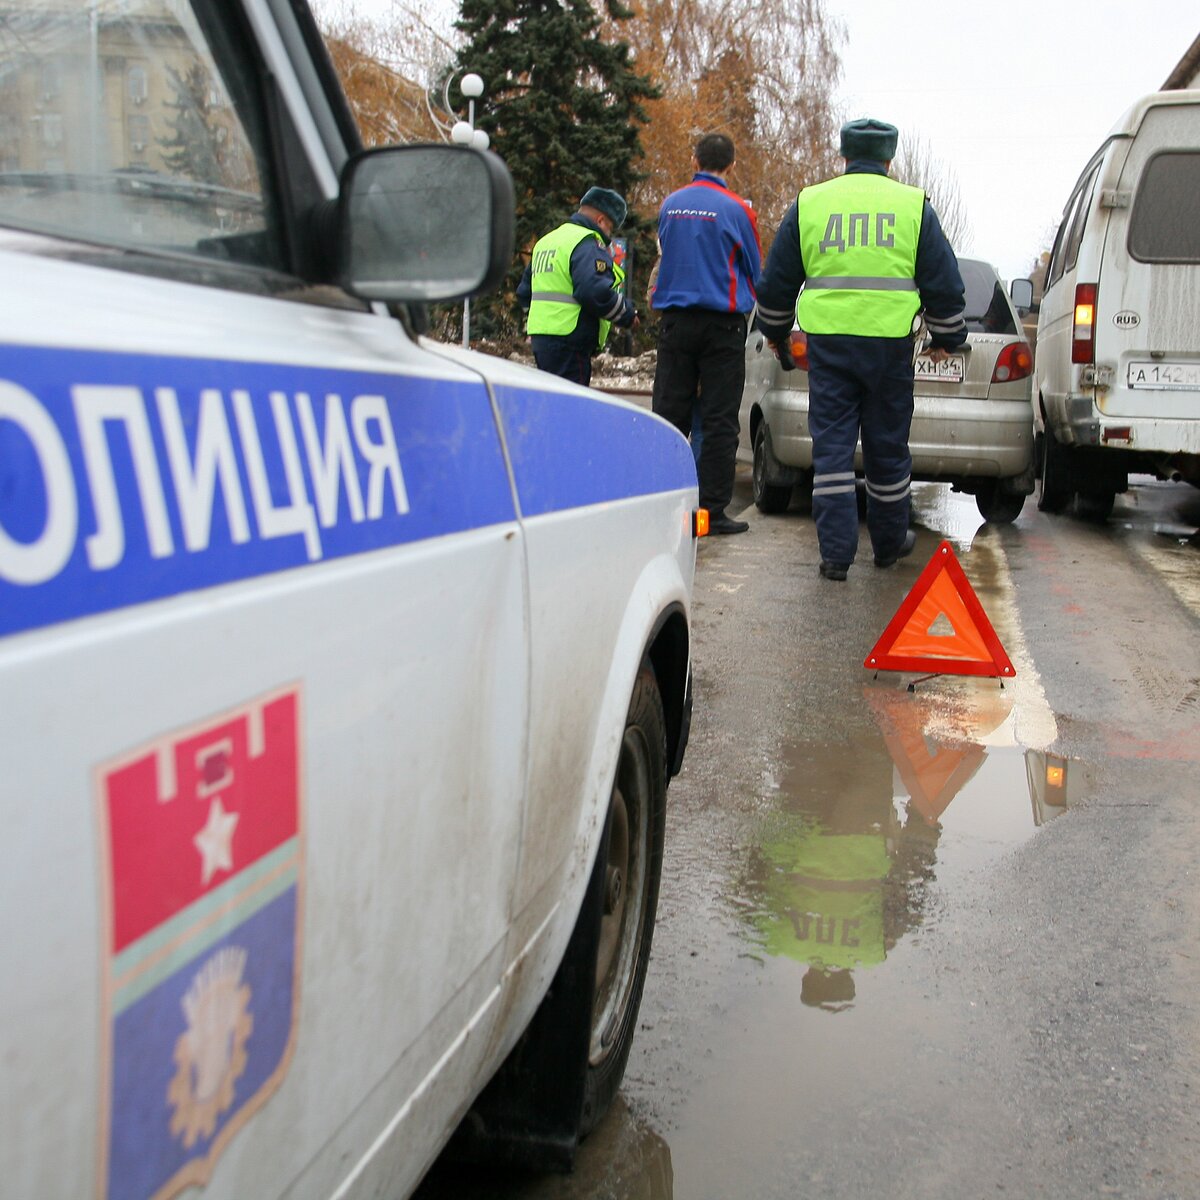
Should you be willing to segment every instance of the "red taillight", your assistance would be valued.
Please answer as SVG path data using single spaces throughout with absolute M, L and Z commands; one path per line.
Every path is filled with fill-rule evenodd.
M 1033 359 L 1028 343 L 1014 342 L 1004 346 L 997 358 L 992 377 L 992 382 L 1010 382 L 1028 377 L 1032 373 Z
M 809 365 L 806 333 L 801 330 L 795 330 L 790 334 L 789 343 L 793 359 L 797 367 L 802 370 L 808 371 Z
M 1094 337 L 1097 288 L 1096 284 L 1077 284 L 1075 291 L 1075 297 L 1072 338 L 1071 362 L 1078 364 L 1091 364 L 1094 360 Z

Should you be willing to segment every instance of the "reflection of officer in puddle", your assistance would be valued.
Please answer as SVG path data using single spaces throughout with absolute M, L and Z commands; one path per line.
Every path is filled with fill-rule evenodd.
M 893 799 L 893 763 L 882 738 L 857 739 L 854 744 L 830 749 L 817 770 L 808 756 L 782 784 L 786 806 L 769 829 L 761 848 L 764 901 L 755 921 L 765 949 L 772 955 L 788 957 L 808 965 L 800 997 L 805 1004 L 836 1012 L 850 1006 L 856 992 L 852 968 L 879 964 L 900 938 L 922 920 L 925 884 L 931 878 L 939 829 L 911 809 L 902 820 Z

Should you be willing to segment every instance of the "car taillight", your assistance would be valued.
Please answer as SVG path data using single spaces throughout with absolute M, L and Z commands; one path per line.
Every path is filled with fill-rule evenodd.
M 1076 284 L 1072 335 L 1071 362 L 1077 364 L 1091 364 L 1094 360 L 1094 336 L 1097 289 L 1096 284 Z
M 992 382 L 1007 382 L 1019 380 L 1027 377 L 1032 373 L 1033 359 L 1029 346 L 1023 342 L 1013 342 L 1003 347 L 998 356 L 992 375 Z
M 807 334 L 801 330 L 794 330 L 789 336 L 789 344 L 793 359 L 797 367 L 802 370 L 808 371 L 809 367 L 807 344 Z

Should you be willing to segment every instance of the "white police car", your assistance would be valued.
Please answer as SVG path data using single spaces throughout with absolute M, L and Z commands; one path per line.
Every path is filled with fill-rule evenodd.
M 563 1165 L 617 1090 L 633 1033 L 654 920 L 668 778 L 687 744 L 695 472 L 686 442 L 652 415 L 539 374 L 426 341 L 413 332 L 420 302 L 474 295 L 498 278 L 511 259 L 511 181 L 495 157 L 452 147 L 407 147 L 363 154 L 308 10 L 290 0 L 55 0 L 8 10 L 0 27 L 0 503 L 0 939 L 7 963 L 0 982 L 0 1179 L 11 1197 L 169 1197 L 195 1184 L 220 1197 L 407 1195 L 469 1108 L 463 1139 L 506 1156 Z

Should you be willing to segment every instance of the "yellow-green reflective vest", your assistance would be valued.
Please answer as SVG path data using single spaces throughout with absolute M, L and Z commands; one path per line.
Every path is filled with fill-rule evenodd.
M 916 258 L 925 192 L 875 173 L 850 173 L 802 190 L 797 201 L 800 243 L 806 278 L 796 307 L 799 326 L 808 333 L 887 337 L 908 337 L 921 303 L 915 277 Z
M 581 305 L 574 295 L 570 269 L 571 254 L 585 238 L 593 238 L 602 248 L 605 243 L 600 234 L 576 223 L 568 222 L 548 233 L 535 243 L 531 259 L 531 301 L 525 330 L 529 334 L 569 335 L 577 328 Z M 598 346 L 603 348 L 611 328 L 611 322 L 600 320 Z M 625 274 L 614 265 L 614 289 L 618 288 Z

